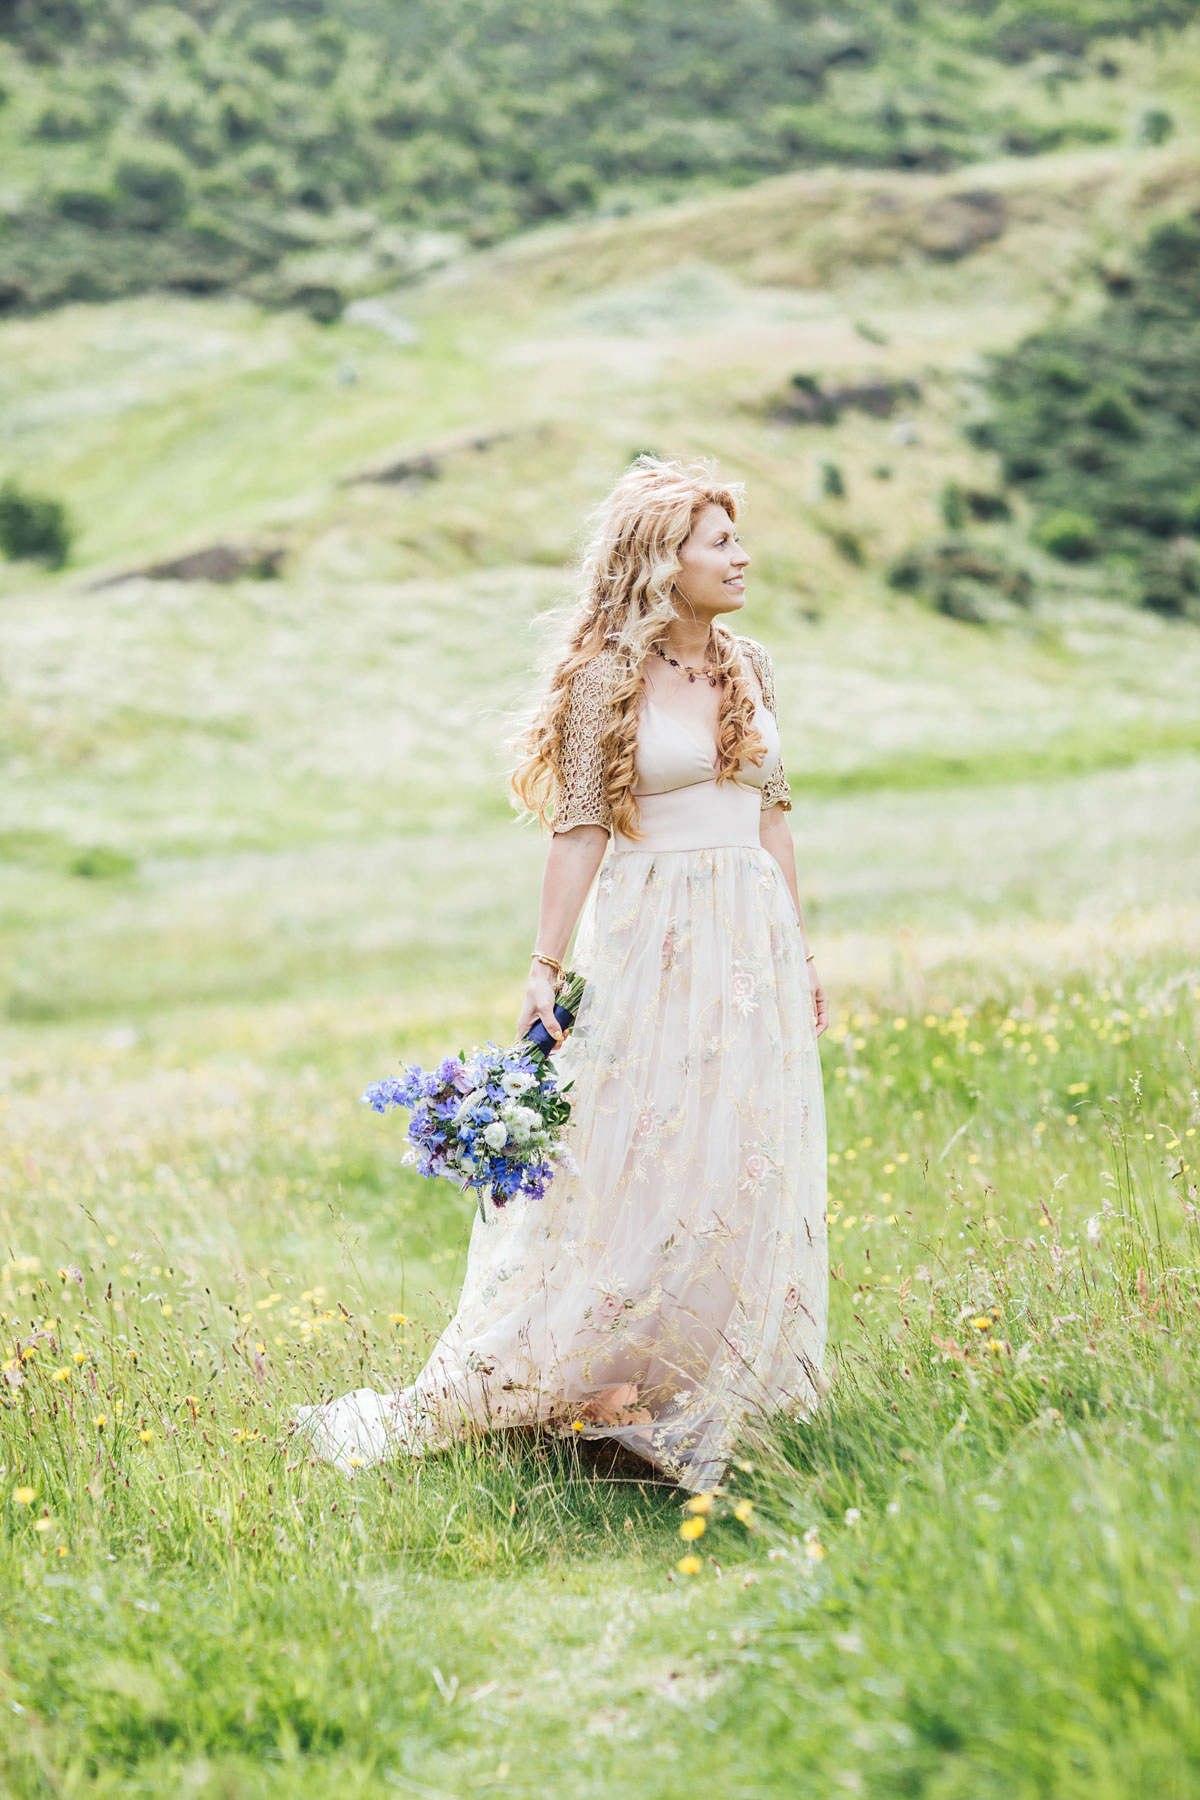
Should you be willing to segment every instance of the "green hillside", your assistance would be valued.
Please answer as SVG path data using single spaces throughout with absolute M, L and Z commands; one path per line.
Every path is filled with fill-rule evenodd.
M 383 287 L 453 253 L 568 214 L 627 211 L 690 189 L 749 182 L 776 171 L 821 164 L 942 169 L 978 158 L 1107 141 L 1160 141 L 1180 124 L 1173 97 L 1177 33 L 1194 14 L 1186 0 L 980 0 L 965 8 L 937 0 L 841 0 L 835 9 L 802 0 L 740 0 L 716 10 L 665 0 L 613 6 L 606 0 L 459 0 L 438 7 L 376 0 L 204 0 L 148 6 L 129 0 L 6 0 L 0 8 L 0 307 L 16 311 L 161 287 L 196 293 L 233 285 L 268 303 L 297 303 L 329 319 L 351 294 Z M 1148 86 L 1128 77 L 1155 58 Z

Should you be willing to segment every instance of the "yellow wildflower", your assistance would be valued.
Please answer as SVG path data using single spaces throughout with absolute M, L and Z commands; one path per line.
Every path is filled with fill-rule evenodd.
M 55 1522 L 52 1518 L 43 1516 L 34 1521 L 33 1529 L 37 1532 L 45 1532 L 51 1529 Z
M 153 1431 L 147 1428 L 142 1428 L 138 1434 L 139 1440 L 144 1443 L 152 1442 L 154 1435 Z
M 713 1502 L 713 1496 L 708 1493 L 701 1493 L 692 1496 L 686 1503 L 684 1510 L 691 1514 L 708 1514 L 711 1510 Z
M 73 1354 L 73 1361 L 77 1364 L 81 1364 L 87 1360 L 87 1352 L 78 1347 Z
M 584 1423 L 579 1420 L 572 1421 L 572 1430 L 576 1433 L 582 1433 L 584 1429 Z
M 56 1369 L 52 1372 L 52 1380 L 58 1382 L 62 1382 L 66 1381 L 70 1378 L 71 1370 L 69 1366 L 64 1366 Z
M 747 1499 L 741 1499 L 734 1505 L 734 1516 L 737 1521 L 747 1526 L 751 1525 L 753 1521 L 753 1503 Z
M 699 1516 L 688 1518 L 682 1521 L 679 1530 L 680 1537 L 687 1541 L 693 1541 L 699 1538 L 706 1530 L 706 1522 L 704 1518 Z
M 820 1541 L 817 1527 L 811 1527 L 804 1534 L 805 1553 L 811 1559 L 816 1561 L 823 1560 L 827 1554 L 824 1546 Z
M 103 1430 L 107 1423 L 107 1418 L 105 1414 L 101 1413 L 96 1416 L 93 1423 L 97 1430 Z
M 681 1573 L 689 1576 L 698 1574 L 703 1566 L 699 1556 L 689 1553 L 681 1558 L 676 1565 L 677 1570 Z
M 35 1495 L 35 1489 L 31 1486 L 19 1486 L 13 1489 L 12 1500 L 17 1505 L 28 1505 L 33 1502 Z
M 991 1326 L 991 1321 L 988 1317 L 982 1316 L 977 1316 L 972 1321 L 973 1328 L 981 1332 L 990 1330 Z
M 405 1325 L 408 1321 L 407 1315 L 399 1312 L 389 1314 L 389 1323 L 393 1325 Z

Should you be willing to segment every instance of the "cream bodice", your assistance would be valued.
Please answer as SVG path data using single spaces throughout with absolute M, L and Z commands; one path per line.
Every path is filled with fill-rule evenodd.
M 644 695 L 639 704 L 634 794 L 641 814 L 642 838 L 629 840 L 614 833 L 615 851 L 682 849 L 758 844 L 760 811 L 777 804 L 790 809 L 790 792 L 781 758 L 772 664 L 767 652 L 754 640 L 740 637 L 736 640 L 757 685 L 755 724 L 768 749 L 762 764 L 744 763 L 738 779 L 717 784 L 714 775 L 715 744 L 704 745 L 690 727 Z M 611 813 L 605 795 L 605 735 L 611 719 L 611 698 L 622 671 L 615 652 L 605 648 L 579 669 L 572 678 L 564 727 L 560 775 L 554 805 L 553 828 L 557 833 L 590 823 L 612 832 Z
M 613 832 L 613 849 L 618 852 L 646 852 L 758 844 L 763 792 L 781 762 L 779 732 L 774 718 L 761 700 L 757 701 L 754 723 L 768 749 L 761 765 L 745 760 L 737 780 L 718 783 L 714 776 L 716 745 L 704 745 L 695 731 L 672 712 L 645 696 L 640 705 L 633 794 L 638 804 L 642 837 L 633 840 Z

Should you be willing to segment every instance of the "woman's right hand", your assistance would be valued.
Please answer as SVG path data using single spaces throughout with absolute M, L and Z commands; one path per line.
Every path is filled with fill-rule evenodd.
M 535 964 L 531 970 L 527 983 L 523 1005 L 519 1013 L 516 1032 L 517 1039 L 523 1038 L 536 1021 L 540 1020 L 558 1046 L 565 1034 L 554 1015 L 556 992 L 554 979 L 547 965 Z

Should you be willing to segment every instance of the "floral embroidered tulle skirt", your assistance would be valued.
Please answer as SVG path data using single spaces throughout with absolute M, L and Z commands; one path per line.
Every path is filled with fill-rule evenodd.
M 826 1153 L 823 1088 L 809 983 L 794 905 L 775 859 L 759 846 L 611 854 L 602 866 L 580 922 L 574 963 L 589 982 L 575 1028 L 554 1064 L 574 1086 L 566 1142 L 572 1157 L 540 1201 L 519 1201 L 474 1223 L 459 1307 L 415 1383 L 392 1394 L 363 1389 L 297 1415 L 318 1453 L 343 1468 L 436 1448 L 478 1430 L 537 1424 L 619 1440 L 690 1491 L 717 1483 L 748 1413 L 808 1414 L 820 1393 L 827 1318 Z

